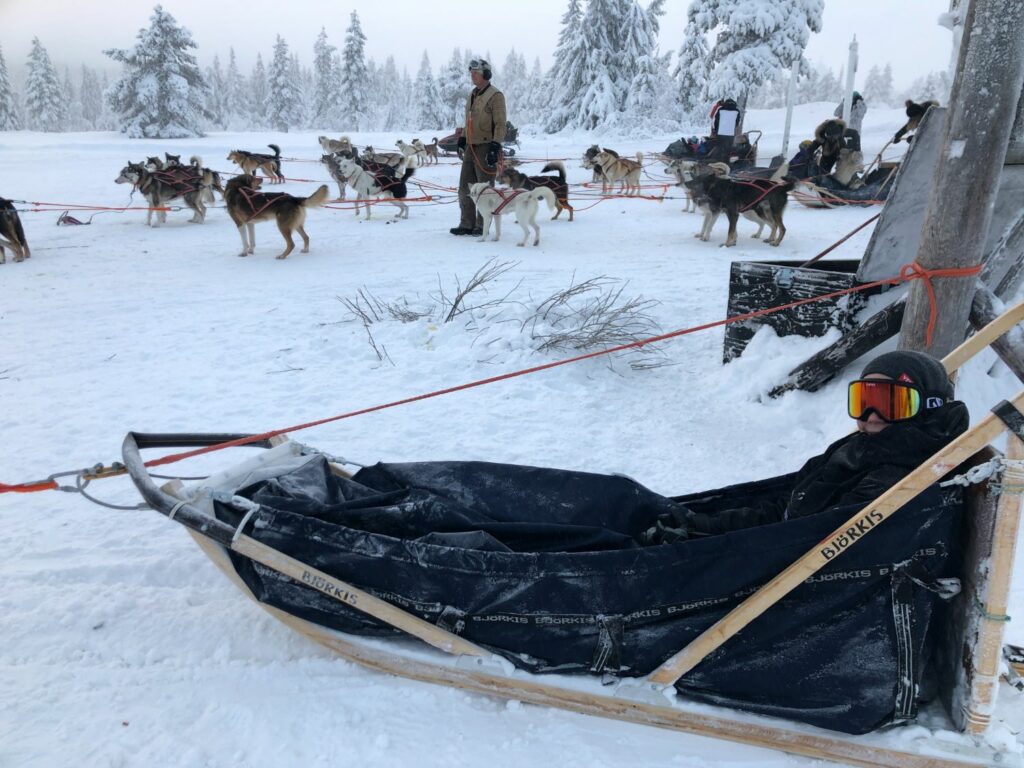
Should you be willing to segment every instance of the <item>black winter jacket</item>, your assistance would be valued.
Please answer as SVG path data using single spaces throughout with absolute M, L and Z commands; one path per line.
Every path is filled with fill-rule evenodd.
M 833 506 L 868 503 L 880 496 L 928 458 L 966 430 L 969 424 L 967 408 L 962 402 L 952 401 L 939 408 L 924 412 L 922 416 L 911 421 L 892 424 L 881 432 L 873 435 L 857 431 L 833 443 L 823 453 L 808 460 L 798 473 L 792 489 L 774 498 L 759 500 L 755 505 L 727 510 L 716 514 L 690 513 L 688 520 L 691 535 L 712 535 L 818 513 Z

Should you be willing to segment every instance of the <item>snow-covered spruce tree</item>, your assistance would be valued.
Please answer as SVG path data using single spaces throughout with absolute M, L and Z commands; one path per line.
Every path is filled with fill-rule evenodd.
M 72 78 L 70 67 L 66 66 L 62 82 L 62 89 L 64 96 L 66 112 L 65 130 L 70 131 L 86 130 L 88 127 L 85 122 L 82 112 L 81 93 L 80 89 L 75 87 Z
M 524 124 L 536 125 L 541 119 L 547 100 L 547 95 L 545 89 L 545 80 L 539 57 L 536 56 L 528 77 L 526 101 L 524 105 Z
M 471 87 L 462 51 L 458 48 L 454 48 L 452 55 L 440 74 L 438 82 L 438 86 L 443 112 L 441 116 L 445 124 L 452 127 L 462 126 L 464 118 L 464 109 L 466 100 Z
M 327 128 L 338 121 L 338 104 L 340 89 L 340 74 L 335 64 L 336 47 L 329 44 L 325 28 L 322 27 L 314 45 L 314 62 L 313 66 L 314 82 L 311 111 L 311 120 L 315 127 Z
M 192 50 L 196 48 L 189 31 L 177 24 L 173 16 L 157 5 L 150 20 L 150 27 L 138 32 L 138 42 L 133 50 L 109 49 L 103 53 L 124 65 L 123 74 L 108 91 L 108 101 L 113 111 L 119 115 L 121 130 L 133 138 L 177 138 L 201 136 L 200 123 L 212 118 L 205 106 L 208 88 Z
M 259 128 L 267 126 L 266 112 L 269 96 L 269 85 L 267 73 L 261 54 L 257 53 L 256 61 L 249 80 L 248 113 L 251 117 L 250 126 Z
M 224 111 L 228 129 L 241 129 L 250 125 L 250 119 L 248 113 L 245 81 L 240 72 L 237 63 L 233 46 L 229 50 L 229 62 L 225 77 Z
M 627 61 L 623 48 L 624 27 L 632 0 L 590 0 L 582 24 L 585 61 L 584 88 L 579 104 L 579 111 L 574 123 L 587 130 L 616 123 L 625 100 L 626 89 L 631 80 L 631 63 Z
M 624 110 L 626 122 L 636 126 L 652 126 L 655 121 L 665 123 L 671 113 L 671 83 L 665 60 L 659 55 L 658 48 L 659 19 L 664 13 L 664 0 L 652 0 L 646 9 L 635 0 L 631 0 L 622 40 L 623 50 L 631 67 L 624 71 L 624 76 L 632 76 L 625 94 Z M 672 127 L 663 124 L 663 128 Z
M 406 100 L 407 95 L 403 88 L 402 77 L 398 70 L 393 56 L 388 56 L 384 64 L 377 72 L 374 90 L 379 107 L 376 126 L 378 130 L 394 131 L 412 127 L 408 124 L 415 116 L 409 114 L 409 106 L 410 102 Z
M 342 64 L 340 76 L 340 98 L 341 108 L 347 123 L 355 130 L 359 130 L 366 125 L 369 113 L 367 92 L 368 80 L 365 58 L 365 46 L 366 38 L 362 31 L 357 12 L 353 10 L 350 17 L 350 24 L 347 30 L 342 55 Z
M 37 37 L 33 39 L 28 61 L 28 75 L 25 86 L 24 105 L 26 127 L 33 130 L 50 131 L 64 131 L 67 114 L 65 96 L 62 85 L 45 49 Z
M 891 65 L 887 64 L 884 71 L 877 66 L 872 66 L 867 75 L 861 90 L 862 94 L 869 106 L 884 107 L 893 106 L 894 98 Z
M 512 47 L 507 55 L 501 70 L 500 87 L 506 98 L 508 119 L 516 124 L 522 121 L 523 107 L 526 98 L 527 74 L 525 58 Z
M 569 5 L 561 21 L 562 25 L 554 55 L 554 62 L 547 76 L 547 86 L 545 90 L 548 95 L 543 105 L 547 114 L 545 129 L 550 134 L 563 129 L 578 116 L 584 91 L 587 85 L 586 74 L 586 42 L 583 35 L 583 14 L 580 0 L 569 0 Z
M 208 87 L 205 101 L 211 127 L 222 129 L 226 128 L 227 122 L 225 105 L 226 99 L 226 80 L 219 61 L 219 56 L 215 54 L 212 65 L 206 70 L 206 80 Z
M 704 95 L 710 70 L 711 59 L 706 36 L 693 20 L 689 20 L 686 27 L 683 41 L 678 52 L 678 58 L 673 74 L 676 84 L 676 92 L 679 105 L 685 115 L 691 115 L 704 110 L 705 104 Z
M 715 34 L 715 42 L 711 52 L 713 67 L 708 79 L 706 95 L 710 100 L 733 98 L 743 107 L 751 91 L 765 81 L 779 76 L 780 71 L 791 68 L 794 62 L 801 61 L 811 32 L 819 32 L 822 26 L 823 0 L 777 0 L 767 3 L 762 0 L 692 0 L 687 16 L 702 32 Z
M 299 98 L 299 107 L 296 120 L 291 127 L 302 128 L 308 127 L 310 123 L 311 97 L 313 85 L 313 76 L 311 70 L 302 67 L 297 54 L 292 53 L 289 58 L 289 76 L 296 85 Z
M 82 108 L 82 117 L 87 127 L 93 131 L 101 128 L 101 119 L 103 115 L 103 95 L 99 79 L 93 70 L 83 65 L 81 75 L 81 81 L 80 96 Z
M 20 130 L 21 124 L 17 103 L 4 58 L 0 48 L 0 131 Z
M 301 123 L 301 95 L 298 83 L 294 82 L 290 72 L 291 63 L 287 44 L 281 36 L 277 34 L 275 42 L 274 51 L 267 79 L 267 93 L 265 109 L 266 119 L 271 127 L 282 132 L 287 132 L 291 126 Z
M 446 123 L 441 114 L 441 101 L 437 84 L 434 78 L 428 54 L 425 49 L 414 85 L 414 99 L 413 103 L 415 119 L 415 127 L 419 129 L 434 130 L 445 128 Z

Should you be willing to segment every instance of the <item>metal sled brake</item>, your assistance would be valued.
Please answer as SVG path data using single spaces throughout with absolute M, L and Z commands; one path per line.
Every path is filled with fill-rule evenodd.
M 401 640 L 370 640 L 328 628 L 316 612 L 284 611 L 264 601 L 260 605 L 290 626 L 356 662 L 398 675 L 539 704 L 740 741 L 858 765 L 941 766 L 1014 763 L 1013 756 L 996 755 L 980 740 L 972 747 L 952 735 L 949 745 L 930 738 L 919 753 L 908 751 L 907 742 L 883 733 L 853 738 L 806 726 L 780 727 L 780 721 L 721 709 L 712 714 L 672 694 L 672 684 L 691 671 L 699 672 L 730 652 L 736 632 L 754 622 L 748 634 L 757 634 L 755 618 L 794 589 L 815 581 L 815 575 L 835 559 L 856 562 L 857 545 L 893 514 L 924 492 L 935 494 L 934 482 L 975 455 L 1007 430 L 1024 436 L 1024 391 L 997 414 L 991 414 L 912 473 L 905 480 L 822 538 L 807 552 L 642 679 L 624 680 L 614 689 L 601 686 L 597 678 L 529 675 L 460 633 L 465 617 L 432 613 L 429 606 L 403 603 L 381 586 L 360 588 L 282 552 L 260 506 L 233 493 L 300 462 L 301 447 L 288 441 L 204 482 L 205 492 L 193 493 L 174 483 L 158 489 L 145 470 L 139 449 L 164 446 L 223 442 L 235 436 L 126 436 L 124 462 L 147 503 L 189 528 L 202 548 L 236 585 L 255 598 L 243 566 L 258 569 L 270 587 L 305 585 L 320 603 L 336 604 L 347 615 L 367 615 L 374 626 L 404 632 L 438 650 Z M 994 701 L 1000 645 L 1020 502 L 1024 444 L 1012 433 L 999 487 L 972 488 L 962 594 L 943 624 L 946 629 L 942 690 L 957 728 L 983 734 Z M 217 517 L 214 506 L 235 507 L 231 523 Z M 357 570 L 350 577 L 354 583 L 369 584 L 369 576 Z M 954 367 L 971 353 L 961 349 L 951 355 Z M 979 334 L 964 345 L 984 346 L 986 334 Z

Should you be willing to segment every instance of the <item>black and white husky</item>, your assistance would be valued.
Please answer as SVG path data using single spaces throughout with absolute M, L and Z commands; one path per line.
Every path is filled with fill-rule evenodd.
M 371 218 L 371 205 L 370 198 L 382 198 L 401 209 L 394 219 L 408 218 L 408 207 L 403 200 L 408 196 L 407 180 L 414 174 L 414 169 L 401 163 L 394 170 L 388 166 L 378 166 L 372 172 L 362 167 L 351 158 L 340 158 L 338 162 L 338 168 L 358 195 L 364 202 L 367 220 Z M 360 204 L 356 202 L 356 216 Z

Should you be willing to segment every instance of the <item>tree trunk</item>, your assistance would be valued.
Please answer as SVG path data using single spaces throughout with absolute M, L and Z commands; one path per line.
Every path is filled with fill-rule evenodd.
M 966 267 L 980 264 L 992 214 L 992 208 L 1024 80 L 1024 4 L 1019 0 L 971 0 L 968 8 L 942 153 L 933 181 L 917 263 L 926 270 Z M 932 279 L 938 316 L 931 345 L 926 338 L 932 304 L 923 280 L 912 281 L 899 343 L 901 349 L 922 350 L 941 358 L 963 341 L 975 288 L 976 276 Z

